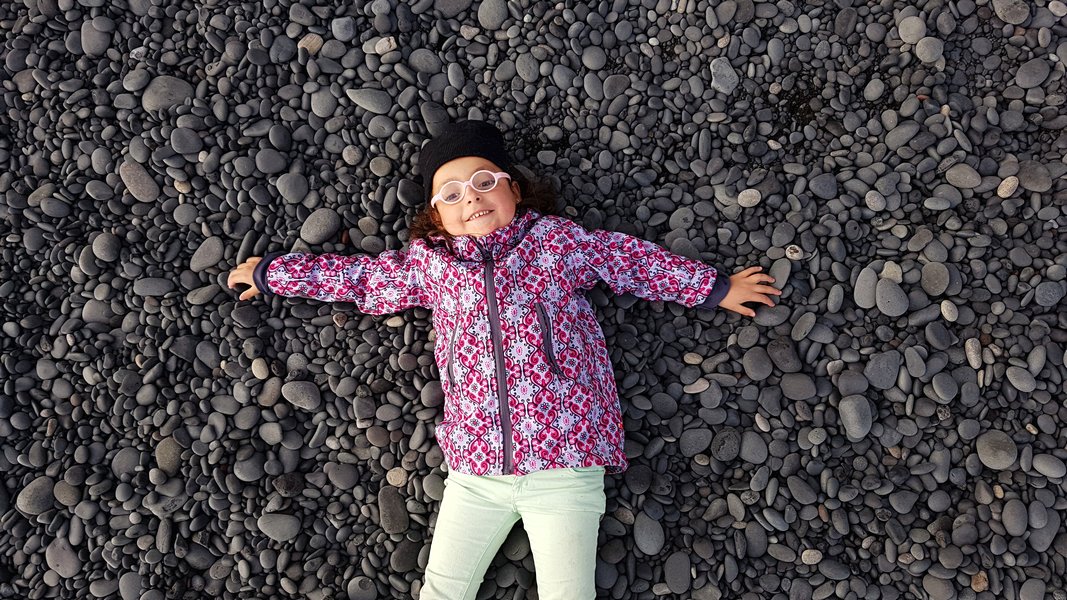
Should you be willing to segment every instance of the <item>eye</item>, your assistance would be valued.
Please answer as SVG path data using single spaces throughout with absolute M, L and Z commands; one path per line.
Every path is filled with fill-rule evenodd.
M 496 183 L 496 179 L 494 175 L 487 171 L 480 171 L 475 174 L 472 182 L 474 187 L 480 191 L 486 191 L 493 188 Z
M 451 204 L 459 201 L 462 196 L 463 190 L 462 184 L 455 182 L 449 182 L 442 187 L 440 193 L 442 200 L 447 203 Z

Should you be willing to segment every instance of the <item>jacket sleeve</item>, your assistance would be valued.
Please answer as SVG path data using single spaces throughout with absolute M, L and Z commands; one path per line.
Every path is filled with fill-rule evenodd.
M 715 309 L 729 291 L 729 277 L 719 277 L 719 270 L 701 262 L 675 254 L 653 243 L 624 233 L 602 230 L 587 231 L 579 225 L 573 224 L 571 234 L 578 263 L 576 270 L 579 288 L 590 289 L 599 281 L 605 281 L 616 294 L 628 293 L 650 300 L 673 301 L 692 308 Z
M 433 308 L 434 296 L 429 287 L 424 285 L 422 264 L 407 250 L 390 250 L 373 257 L 365 255 L 354 255 L 291 253 L 268 253 L 256 266 L 252 275 L 257 287 L 266 295 L 299 296 L 327 302 L 353 302 L 361 312 L 378 315 L 399 312 L 415 306 Z

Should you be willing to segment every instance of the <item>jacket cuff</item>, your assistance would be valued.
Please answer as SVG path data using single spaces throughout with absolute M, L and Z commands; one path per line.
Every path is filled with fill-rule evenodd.
M 253 278 L 255 287 L 267 297 L 275 294 L 270 290 L 267 280 L 267 271 L 272 260 L 287 253 L 281 251 L 266 253 L 261 260 L 256 266 L 253 271 Z
M 717 275 L 712 291 L 704 301 L 696 306 L 695 308 L 710 310 L 714 309 L 718 306 L 728 293 L 730 286 L 730 280 L 723 270 L 716 269 Z

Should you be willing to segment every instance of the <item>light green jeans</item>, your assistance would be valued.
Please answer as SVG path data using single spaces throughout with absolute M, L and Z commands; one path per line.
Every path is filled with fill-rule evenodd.
M 547 469 L 522 476 L 473 476 L 451 471 L 447 477 L 430 549 L 420 600 L 474 600 L 487 569 L 515 523 L 521 519 L 528 536 L 534 560 L 539 600 L 593 600 L 595 596 L 595 555 L 600 521 L 605 511 L 604 467 Z

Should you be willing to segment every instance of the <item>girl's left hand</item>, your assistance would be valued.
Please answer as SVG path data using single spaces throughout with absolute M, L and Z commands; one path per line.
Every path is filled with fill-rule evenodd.
M 759 302 L 773 307 L 775 305 L 770 296 L 775 295 L 781 296 L 782 291 L 770 285 L 765 285 L 764 282 L 774 283 L 774 279 L 769 275 L 761 273 L 762 267 L 754 266 L 730 276 L 730 288 L 719 306 L 749 317 L 755 317 L 756 311 L 742 305 L 747 302 Z

